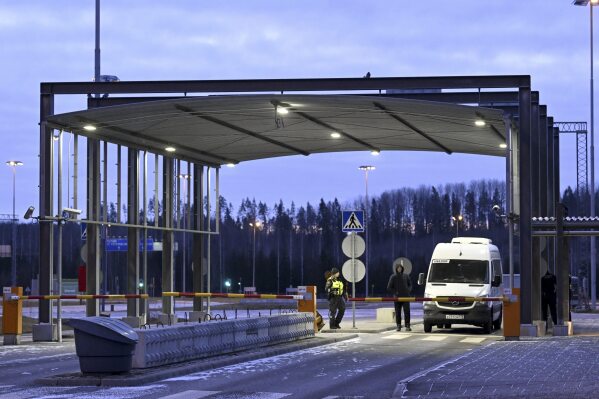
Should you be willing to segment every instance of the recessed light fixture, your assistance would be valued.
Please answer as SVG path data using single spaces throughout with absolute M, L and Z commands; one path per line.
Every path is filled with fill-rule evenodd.
M 227 163 L 226 166 L 230 168 L 234 168 L 235 166 L 235 164 L 233 163 Z
M 481 127 L 485 126 L 486 124 L 486 122 L 485 121 L 481 119 L 478 119 L 474 122 L 476 126 Z
M 53 135 L 53 139 L 54 141 L 58 141 L 60 137 L 59 135 Z
M 278 107 L 277 108 L 277 112 L 282 115 L 285 115 L 289 113 L 289 111 L 285 108 L 280 106 Z
M 83 128 L 84 130 L 89 131 L 95 131 L 96 129 L 96 127 L 92 125 L 84 125 Z
M 165 151 L 170 152 L 175 152 L 176 150 L 177 149 L 171 146 L 167 146 L 166 148 L 165 146 Z
M 337 132 L 334 132 L 330 134 L 331 137 L 336 139 L 341 137 L 341 134 Z
M 376 150 L 372 150 L 371 153 L 371 155 L 376 156 L 380 155 L 380 151 Z
M 503 149 L 507 148 L 507 144 L 506 143 L 502 143 L 498 146 Z

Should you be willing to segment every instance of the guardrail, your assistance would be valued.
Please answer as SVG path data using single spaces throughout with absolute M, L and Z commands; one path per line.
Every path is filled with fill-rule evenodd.
M 497 297 L 472 297 L 451 296 L 447 297 L 376 297 L 354 298 L 349 298 L 349 302 L 510 302 L 510 298 L 505 296 Z
M 301 300 L 305 299 L 304 295 L 289 295 L 267 294 L 243 294 L 227 293 L 223 293 L 181 292 L 164 292 L 161 294 L 165 297 L 185 297 L 222 298 L 234 298 L 241 299 L 239 298 L 256 299 L 280 299 Z

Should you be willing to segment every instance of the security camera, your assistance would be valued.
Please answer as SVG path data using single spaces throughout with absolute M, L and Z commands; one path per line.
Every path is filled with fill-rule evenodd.
M 67 219 L 75 219 L 78 217 L 76 216 L 80 214 L 83 212 L 79 209 L 69 208 L 63 208 L 62 213 L 62 218 Z
M 500 215 L 501 207 L 497 204 L 492 207 L 492 211 L 497 215 Z
M 31 218 L 35 209 L 33 206 L 30 206 L 27 210 L 25 214 L 24 215 L 24 219 L 28 220 L 29 219 Z

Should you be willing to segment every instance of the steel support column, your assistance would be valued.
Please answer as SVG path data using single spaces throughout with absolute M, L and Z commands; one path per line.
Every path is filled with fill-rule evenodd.
M 128 148 L 127 165 L 127 219 L 130 224 L 139 224 L 139 151 L 136 149 Z M 127 294 L 137 294 L 139 289 L 138 285 L 140 272 L 139 237 L 139 229 L 136 227 L 127 227 Z M 138 317 L 140 314 L 139 299 L 127 299 L 127 317 Z
M 557 321 L 558 325 L 564 325 L 569 319 L 569 287 L 570 283 L 569 278 L 569 248 L 568 244 L 569 238 L 564 237 L 564 226 L 565 208 L 562 203 L 558 203 L 556 210 L 556 250 L 555 252 L 558 266 L 556 271 L 557 283 Z
M 540 111 L 538 102 L 533 102 L 531 106 L 530 166 L 531 168 L 531 216 L 536 217 L 540 216 L 540 147 Z M 541 286 L 540 281 L 541 277 L 540 268 L 541 270 L 540 241 L 539 237 L 531 237 L 532 252 L 531 263 L 531 295 L 532 317 L 532 321 L 541 320 L 541 308 L 540 304 L 541 296 Z
M 555 216 L 554 177 L 554 121 L 553 117 L 548 117 L 547 122 L 547 145 L 546 149 L 547 153 L 547 194 L 546 192 L 547 200 L 547 216 Z M 555 239 L 551 237 L 547 237 L 548 268 L 555 274 L 555 260 L 554 255 Z
M 94 221 L 100 220 L 100 185 L 101 181 L 100 170 L 100 163 L 101 157 L 99 140 L 87 138 L 87 219 Z M 89 223 L 87 226 L 87 248 L 86 271 L 86 294 L 99 295 L 101 257 L 100 244 L 100 225 Z M 99 316 L 99 303 L 97 299 L 88 299 L 86 302 L 86 316 Z
M 40 218 L 53 216 L 53 148 L 52 129 L 45 124 L 46 118 L 54 114 L 54 96 L 49 94 L 41 94 L 40 99 L 40 173 L 39 184 L 40 188 L 39 193 L 39 214 Z M 39 224 L 40 231 L 39 238 L 40 251 L 39 260 L 39 295 L 49 295 L 51 290 L 53 269 L 53 227 L 52 223 L 44 222 Z M 47 300 L 39 300 L 39 323 L 49 323 L 51 320 L 51 302 Z
M 162 218 L 164 227 L 173 227 L 173 194 L 174 162 L 173 158 L 163 157 L 163 209 Z M 173 269 L 174 261 L 173 255 L 174 245 L 174 231 L 163 231 L 163 238 L 162 267 L 162 292 L 174 291 Z M 174 314 L 174 303 L 172 297 L 162 297 L 162 313 L 169 315 Z
M 204 192 L 203 188 L 204 172 L 204 167 L 193 163 L 193 195 L 194 199 L 193 206 L 193 229 L 200 230 L 204 228 L 204 208 L 203 204 Z M 204 292 L 203 268 L 204 264 L 203 260 L 204 256 L 205 239 L 203 234 L 193 234 L 193 250 L 192 257 L 193 267 L 192 286 L 194 292 Z M 193 311 L 203 311 L 203 305 L 202 298 L 193 298 Z
M 539 190 L 539 216 L 548 216 L 548 180 L 551 175 L 548 168 L 548 134 L 547 107 L 544 105 L 540 105 L 540 119 L 539 142 L 539 185 L 540 183 Z M 548 263 L 548 257 L 547 238 L 545 237 L 540 238 L 540 249 L 541 253 L 540 270 L 541 277 L 547 271 Z
M 519 159 L 520 213 L 519 222 L 520 264 L 521 304 L 521 324 L 526 325 L 532 325 L 532 264 L 531 260 L 532 256 L 531 235 L 531 162 L 530 158 L 531 150 L 531 98 L 530 87 L 519 87 L 519 109 L 520 107 L 518 140 L 520 153 Z

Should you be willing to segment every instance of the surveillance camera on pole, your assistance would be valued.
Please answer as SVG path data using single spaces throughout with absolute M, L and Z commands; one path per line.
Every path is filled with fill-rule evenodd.
M 73 219 L 77 219 L 77 216 L 81 214 L 83 212 L 79 209 L 69 208 L 63 208 L 62 211 L 62 219 L 67 220 Z

